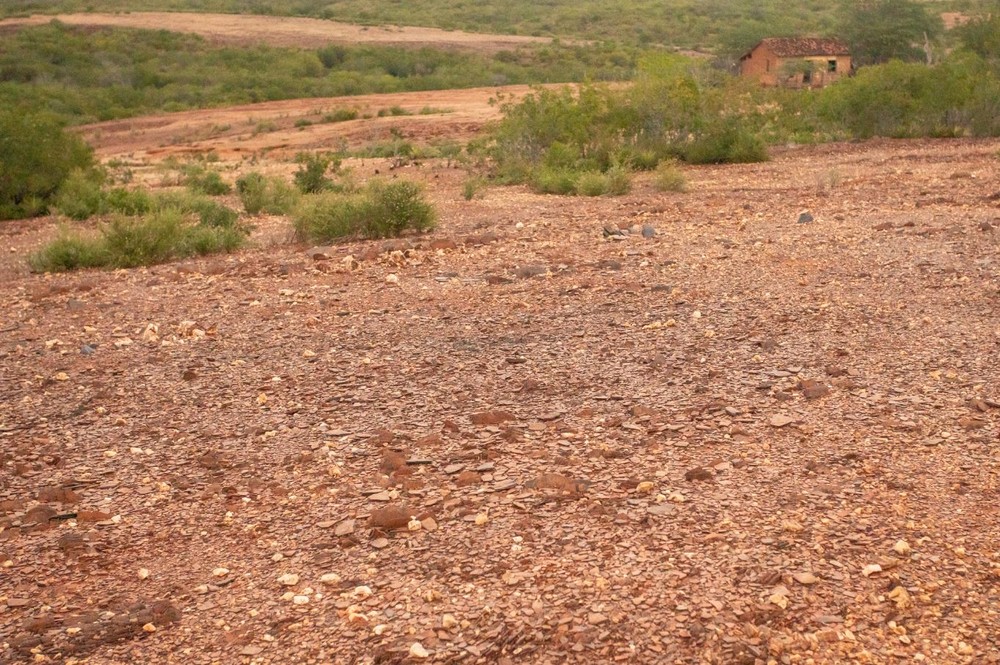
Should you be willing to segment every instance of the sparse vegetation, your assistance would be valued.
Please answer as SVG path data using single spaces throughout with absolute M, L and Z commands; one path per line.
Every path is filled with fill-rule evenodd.
M 223 180 L 221 175 L 218 171 L 195 165 L 186 170 L 184 181 L 184 185 L 193 192 L 213 196 L 229 194 L 232 190 L 231 186 Z
M 300 192 L 307 194 L 317 193 L 331 189 L 334 185 L 333 181 L 326 175 L 331 172 L 336 173 L 340 170 L 341 160 L 337 155 L 329 153 L 310 153 L 302 152 L 295 157 L 299 166 L 294 175 L 294 181 Z
M 297 235 L 304 240 L 315 242 L 324 242 L 353 237 L 380 238 L 397 236 L 407 231 L 423 231 L 433 227 L 435 215 L 433 207 L 425 200 L 421 188 L 415 183 L 401 180 L 390 182 L 372 181 L 363 191 L 348 193 L 326 193 L 305 197 L 293 215 L 293 224 Z
M 349 121 L 357 119 L 359 116 L 357 109 L 350 109 L 342 108 L 332 112 L 328 113 L 323 116 L 323 122 L 328 123 L 335 123 Z
M 642 45 L 675 45 L 680 47 L 709 49 L 740 34 L 804 34 L 829 32 L 836 24 L 838 3 L 806 0 L 792 7 L 777 0 L 760 0 L 756 2 L 693 2 L 689 0 L 630 0 L 612 5 L 596 0 L 577 0 L 573 2 L 537 3 L 516 0 L 499 7 L 471 0 L 427 0 L 417 3 L 374 3 L 363 0 L 341 0 L 334 5 L 327 0 L 300 0 L 290 3 L 283 0 L 85 0 L 7 0 L 0 11 L 8 14 L 67 11 L 135 11 L 146 10 L 201 11 L 306 16 L 361 23 L 367 25 L 412 25 L 495 33 L 531 35 L 552 35 L 605 42 L 613 40 Z M 331 45 L 319 50 L 317 57 L 324 67 L 331 69 L 341 66 L 347 57 L 344 47 Z M 519 54 L 511 53 L 508 58 L 515 61 Z
M 657 167 L 655 175 L 654 184 L 657 190 L 663 192 L 682 192 L 687 190 L 687 179 L 675 160 L 663 160 Z
M 377 117 L 400 116 L 412 115 L 412 112 L 409 111 L 400 106 L 396 105 L 391 107 L 380 109 L 377 113 Z
M 246 243 L 246 230 L 236 225 L 214 226 L 197 221 L 177 208 L 165 208 L 141 217 L 115 217 L 95 233 L 78 232 L 63 226 L 57 239 L 29 257 L 29 264 L 36 272 L 55 272 L 87 268 L 129 268 L 160 263 L 197 255 L 234 251 Z
M 256 215 L 261 213 L 276 214 L 286 214 L 290 212 L 298 201 L 299 193 L 290 185 L 280 178 L 265 176 L 257 172 L 250 172 L 237 180 L 236 187 L 238 194 L 246 212 L 251 215 Z
M 485 186 L 485 180 L 481 177 L 470 174 L 463 183 L 463 198 L 467 201 L 474 199 L 482 190 Z
M 485 86 L 512 83 L 569 82 L 591 78 L 598 80 L 623 80 L 631 77 L 636 51 L 600 47 L 556 46 L 527 50 L 513 59 L 429 48 L 414 49 L 370 46 L 336 47 L 333 51 L 270 47 L 218 47 L 195 35 L 157 31 L 110 28 L 90 29 L 69 27 L 54 21 L 47 25 L 28 27 L 6 34 L 0 44 L 0 99 L 29 108 L 47 108 L 70 124 L 116 119 L 160 111 L 172 111 L 275 100 Z M 384 115 L 404 115 L 410 113 L 398 105 L 379 112 Z M 350 111 L 330 113 L 330 121 L 353 119 Z M 255 127 L 256 134 L 275 130 L 275 124 L 264 121 Z M 301 127 L 314 120 L 301 119 Z

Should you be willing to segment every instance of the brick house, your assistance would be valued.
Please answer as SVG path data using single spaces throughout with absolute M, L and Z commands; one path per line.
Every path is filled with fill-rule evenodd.
M 756 78 L 762 85 L 797 87 L 822 87 L 850 73 L 852 65 L 849 49 L 843 42 L 832 38 L 817 38 L 795 37 L 791 38 L 765 38 L 740 58 L 740 72 L 742 76 Z

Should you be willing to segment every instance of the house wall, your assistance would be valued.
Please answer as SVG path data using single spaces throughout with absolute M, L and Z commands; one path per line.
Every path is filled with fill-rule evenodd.
M 792 87 L 823 87 L 850 73 L 851 67 L 851 55 L 831 56 L 811 56 L 803 58 L 782 58 L 775 55 L 770 49 L 763 45 L 759 45 L 745 58 L 741 60 L 741 75 L 757 79 L 761 84 L 771 86 L 784 85 Z M 787 63 L 802 60 L 810 61 L 816 63 L 810 82 L 806 83 L 802 74 L 798 73 L 789 78 L 785 69 Z M 837 61 L 836 72 L 828 72 L 828 63 L 831 59 Z
M 780 71 L 781 61 L 769 48 L 762 44 L 756 47 L 747 57 L 741 60 L 741 76 L 756 78 L 763 85 L 777 85 Z

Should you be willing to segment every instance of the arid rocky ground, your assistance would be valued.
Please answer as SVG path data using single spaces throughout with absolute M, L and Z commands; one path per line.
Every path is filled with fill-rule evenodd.
M 470 202 L 460 196 L 465 172 L 432 162 L 393 173 L 424 181 L 441 214 L 436 231 L 394 243 L 354 242 L 326 249 L 287 244 L 287 219 L 259 219 L 258 247 L 234 255 L 128 271 L 33 276 L 24 256 L 56 231 L 49 218 L 0 226 L 0 661 L 104 663 L 768 663 L 1000 663 L 1000 558 L 998 514 L 1000 141 L 954 140 L 862 143 L 779 150 L 763 165 L 686 168 L 688 193 L 658 193 L 644 176 L 625 198 L 540 197 L 520 188 L 490 188 Z M 607 235 L 605 229 L 646 226 L 656 234 Z M 361 177 L 385 165 L 354 164 Z

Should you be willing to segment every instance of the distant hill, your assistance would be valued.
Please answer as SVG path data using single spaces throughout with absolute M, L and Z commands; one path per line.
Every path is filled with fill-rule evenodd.
M 355 0 L 208 0 L 5 0 L 0 7 L 0 16 L 88 11 L 192 11 L 314 17 L 372 25 L 400 25 L 433 27 L 451 30 L 614 41 L 647 46 L 659 45 L 732 54 L 764 36 L 829 33 L 835 28 L 838 3 L 825 0 L 802 0 L 796 4 L 777 0 L 623 0 L 617 4 L 599 0 L 425 0 L 414 2 Z M 969 0 L 933 1 L 935 11 L 969 10 Z

